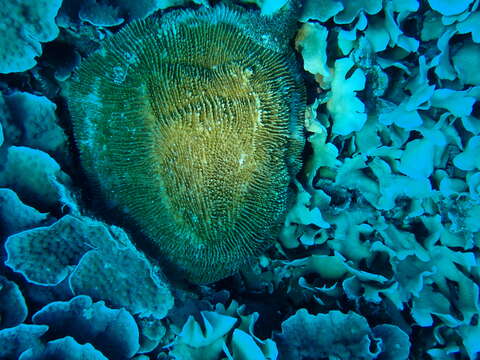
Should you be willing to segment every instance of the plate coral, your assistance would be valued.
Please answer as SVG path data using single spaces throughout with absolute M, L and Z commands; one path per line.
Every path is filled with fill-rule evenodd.
M 74 135 L 86 173 L 99 189 L 138 225 L 163 258 L 178 268 L 188 280 L 195 282 L 212 282 L 231 274 L 274 241 L 285 215 L 289 198 L 288 185 L 301 166 L 300 154 L 303 147 L 302 123 L 305 106 L 305 88 L 296 72 L 292 57 L 273 41 L 258 41 L 251 30 L 244 30 L 246 23 L 253 21 L 248 14 L 220 6 L 207 10 L 174 12 L 161 22 L 153 18 L 130 24 L 106 41 L 100 50 L 84 61 L 68 91 L 68 101 L 73 120 Z

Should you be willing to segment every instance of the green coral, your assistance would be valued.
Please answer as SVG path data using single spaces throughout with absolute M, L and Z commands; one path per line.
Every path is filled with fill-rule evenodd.
M 84 169 L 93 187 L 130 219 L 148 239 L 151 249 L 171 272 L 197 283 L 213 282 L 236 272 L 254 256 L 273 243 L 284 218 L 290 196 L 289 183 L 301 167 L 301 153 L 304 143 L 302 128 L 305 103 L 305 90 L 303 81 L 299 76 L 283 35 L 279 37 L 280 41 L 266 41 L 261 30 L 280 29 L 255 12 L 236 10 L 221 5 L 210 9 L 170 12 L 164 22 L 153 18 L 128 25 L 105 42 L 102 49 L 83 62 L 76 80 L 72 82 L 67 93 L 76 141 Z M 292 19 L 288 18 L 283 24 L 290 28 Z

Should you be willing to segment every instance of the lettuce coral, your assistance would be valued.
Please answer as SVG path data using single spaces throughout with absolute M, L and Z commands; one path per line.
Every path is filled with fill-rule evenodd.
M 71 337 L 81 344 L 89 343 L 106 356 L 113 359 L 128 359 L 138 352 L 139 346 L 139 331 L 134 319 L 125 309 L 109 309 L 103 301 L 94 303 L 88 296 L 81 295 L 73 298 L 67 302 L 52 302 L 33 315 L 32 320 L 34 324 L 48 325 L 49 329 L 45 336 L 52 338 L 58 338 L 67 335 Z
M 446 0 L 427 0 L 431 8 L 445 16 L 449 16 L 458 14 L 464 12 L 474 0 L 461 0 L 453 2 Z
M 59 32 L 55 22 L 55 17 L 61 5 L 62 0 L 41 0 L 34 2 L 26 2 L 22 0 L 13 0 L 5 3 L 0 9 L 0 48 L 2 49 L 0 57 L 0 73 L 8 73 L 25 71 L 36 65 L 35 57 L 42 54 L 41 42 L 47 42 L 56 38 Z
M 417 0 L 404 1 L 400 0 L 393 0 L 385 4 L 385 13 L 386 13 L 384 26 L 389 36 L 390 40 L 389 44 L 393 47 L 395 45 L 409 52 L 416 51 L 419 46 L 419 41 L 412 37 L 406 35 L 402 30 L 402 21 L 407 18 L 409 14 L 418 10 L 419 4 Z
M 216 360 L 223 352 L 229 360 L 277 360 L 278 352 L 277 347 L 271 339 L 263 340 L 254 335 L 254 325 L 258 318 L 258 313 L 244 315 L 245 306 L 239 306 L 237 302 L 233 302 L 226 308 L 221 304 L 217 304 L 215 311 L 202 311 L 200 315 L 202 320 L 198 322 L 192 315 L 188 318 L 177 337 L 169 354 L 177 360 L 202 360 Z
M 96 299 L 103 299 L 115 306 L 122 306 L 141 316 L 153 315 L 159 319 L 164 317 L 173 304 L 173 299 L 170 292 L 146 258 L 131 245 L 127 235 L 118 229 L 106 227 L 103 223 L 96 222 L 87 218 L 78 218 L 68 215 L 48 227 L 42 227 L 29 230 L 10 236 L 5 243 L 7 254 L 6 264 L 14 270 L 23 274 L 28 281 L 37 284 L 50 286 L 59 284 L 68 277 L 71 288 L 75 293 L 89 295 Z M 126 273 L 124 269 L 128 269 L 133 276 Z
M 475 70 L 479 68 L 480 62 L 478 55 L 480 51 L 480 44 L 470 43 L 466 42 L 452 57 L 453 66 L 458 75 L 459 79 L 466 84 L 476 85 L 480 85 L 480 77 L 479 73 Z
M 330 64 L 347 54 L 353 66 L 346 74 L 346 81 L 359 67 L 365 75 L 365 88 L 353 95 L 364 101 L 367 118 L 362 127 L 344 135 L 335 133 L 327 118 L 333 115 L 327 104 L 333 92 L 327 85 L 307 114 L 307 129 L 314 134 L 308 139 L 312 149 L 306 162 L 304 182 L 300 185 L 306 201 L 296 203 L 287 217 L 296 220 L 287 222 L 281 238 L 283 250 L 290 254 L 302 251 L 306 256 L 261 266 L 260 276 L 272 293 L 285 287 L 288 299 L 296 304 L 313 301 L 322 309 L 338 309 L 337 301 L 344 296 L 358 305 L 363 301 L 387 309 L 389 318 L 406 332 L 413 330 L 403 317 L 412 317 L 431 343 L 422 349 L 414 335 L 411 356 L 444 359 L 454 356 L 474 359 L 478 354 L 478 347 L 473 340 L 478 329 L 475 318 L 478 314 L 478 259 L 474 256 L 480 230 L 476 221 L 480 215 L 477 195 L 479 178 L 475 154 L 478 134 L 478 92 L 475 81 L 476 43 L 468 37 L 475 37 L 475 25 L 470 22 L 461 32 L 466 35 L 459 41 L 456 28 L 477 11 L 447 18 L 431 11 L 424 12 L 431 24 L 420 33 L 405 25 L 412 25 L 423 11 L 418 1 L 392 1 L 385 4 L 382 16 L 371 16 L 365 28 L 361 13 L 353 31 L 323 23 L 329 34 L 328 47 L 315 47 L 326 51 Z M 381 90 L 374 76 L 389 73 L 388 81 Z M 289 337 L 277 341 L 282 356 L 289 343 Z M 318 209 L 316 220 L 322 222 L 321 228 L 307 217 Z M 314 341 L 299 342 L 297 359 L 302 348 Z M 416 52 L 420 53 L 407 60 L 398 60 Z M 309 53 L 305 53 L 307 64 L 310 59 Z M 365 37 L 372 47 L 365 46 Z M 386 353 L 382 358 L 394 357 Z M 372 70 L 380 66 L 381 72 Z
M 74 205 L 70 203 L 70 194 L 66 185 L 70 184 L 71 180 L 61 169 L 59 164 L 50 156 L 46 153 L 42 151 L 23 146 L 11 146 L 6 149 L 6 159 L 0 172 L 0 186 L 10 188 L 16 192 L 20 199 L 29 205 L 33 205 L 43 210 L 50 210 L 60 203 Z
M 303 11 L 299 21 L 306 22 L 309 20 L 317 20 L 321 22 L 325 22 L 345 8 L 342 2 L 338 0 L 307 0 L 304 2 Z
M 72 82 L 67 94 L 74 125 L 74 134 L 85 170 L 95 187 L 111 200 L 140 227 L 163 262 L 193 282 L 211 282 L 229 275 L 260 251 L 272 243 L 279 231 L 289 199 L 289 181 L 300 169 L 303 143 L 302 125 L 305 97 L 304 85 L 298 76 L 292 58 L 286 54 L 287 43 L 261 40 L 252 32 L 265 30 L 269 27 L 255 13 L 241 12 L 220 6 L 214 8 L 170 13 L 170 18 L 160 23 L 154 19 L 133 23 L 105 42 L 102 49 L 83 62 L 76 81 Z M 258 22 L 259 27 L 245 30 L 252 21 Z
M 42 344 L 40 338 L 45 334 L 48 329 L 48 326 L 42 325 L 37 325 L 21 324 L 13 327 L 0 330 L 0 358 L 5 359 L 18 359 L 23 352 L 33 347 L 41 346 Z
M 412 81 L 410 85 L 411 96 L 405 96 L 400 103 L 391 110 L 393 111 L 382 111 L 379 117 L 379 121 L 386 125 L 394 124 L 406 129 L 411 129 L 422 125 L 423 120 L 418 111 L 427 108 L 431 105 L 429 102 L 435 90 L 435 85 L 429 85 L 428 82 L 423 82 L 424 74 L 426 68 L 424 65 L 424 58 L 419 58 L 419 72 L 416 77 L 417 81 Z
M 103 3 L 98 3 L 92 0 L 90 1 L 85 1 L 79 11 L 78 15 L 80 20 L 85 21 L 93 25 L 101 27 L 106 27 L 117 26 L 123 23 L 126 20 L 119 15 L 120 9 L 111 5 Z
M 219 314 L 215 312 L 201 312 L 203 327 L 191 316 L 184 325 L 182 330 L 178 337 L 170 354 L 179 360 L 185 359 L 207 359 L 217 359 L 222 350 L 226 335 L 230 332 L 237 321 L 235 318 L 225 315 Z
M 20 134 L 17 139 L 10 139 L 13 144 L 21 143 L 22 145 L 41 150 L 51 154 L 58 153 L 65 148 L 66 140 L 66 136 L 62 128 L 59 126 L 57 117 L 55 112 L 57 107 L 54 103 L 44 96 L 38 96 L 25 92 L 14 92 L 4 97 L 7 109 L 10 113 L 10 121 L 6 122 L 6 125 L 18 128 L 17 133 Z
M 0 204 L 0 280 L 0 357 L 4 359 L 91 358 L 252 360 L 337 358 L 390 359 L 477 359 L 480 355 L 480 271 L 478 249 L 480 245 L 480 177 L 478 154 L 480 140 L 478 59 L 480 35 L 479 1 L 411 0 L 313 0 L 280 2 L 253 0 L 267 15 L 240 0 L 210 1 L 213 10 L 184 0 L 65 0 L 56 21 L 62 28 L 60 36 L 45 46 L 37 67 L 28 72 L 0 76 Z M 71 157 L 61 127 L 69 134 L 70 115 L 59 93 L 59 86 L 72 88 L 82 79 L 82 70 L 64 82 L 75 63 L 75 55 L 67 63 L 62 50 L 87 56 L 102 43 L 107 44 L 84 62 L 115 58 L 117 62 L 96 70 L 127 98 L 133 98 L 130 86 L 155 91 L 168 85 L 180 107 L 152 103 L 155 111 L 181 114 L 215 111 L 211 108 L 194 109 L 203 87 L 184 92 L 149 73 L 150 89 L 131 79 L 139 60 L 125 39 L 110 55 L 108 45 L 141 24 L 155 22 L 159 31 L 134 39 L 142 41 L 174 34 L 172 48 L 193 49 L 183 27 L 199 28 L 221 24 L 226 17 L 229 25 L 288 63 L 288 72 L 272 72 L 272 78 L 289 79 L 299 85 L 304 77 L 308 101 L 305 118 L 306 146 L 297 165 L 289 147 L 276 146 L 284 152 L 289 179 L 293 178 L 278 241 L 227 280 L 198 286 L 176 279 L 169 286 L 159 268 L 171 265 L 144 243 L 140 232 L 134 234 L 141 253 L 122 229 L 92 219 L 85 214 L 104 215 L 92 207 L 89 191 L 82 192 L 83 176 L 75 155 Z M 110 103 L 116 92 L 93 79 L 78 106 L 111 113 L 125 131 L 117 142 L 131 142 L 146 130 L 121 119 L 135 117 L 122 102 L 119 109 L 100 107 L 100 102 Z M 286 139 L 300 143 L 303 105 L 291 104 Z M 268 63 L 255 63 L 227 84 L 211 76 L 224 97 L 229 84 L 248 87 L 248 80 Z M 132 147 L 119 154 L 121 166 L 133 159 L 140 168 L 146 158 L 132 157 Z M 189 6 L 188 10 L 159 11 L 151 20 L 135 21 L 163 7 Z M 296 72 L 291 47 L 294 42 L 305 71 Z M 278 96 L 287 102 L 304 100 L 303 94 L 296 97 L 276 87 Z M 226 139 L 231 145 L 243 138 L 239 127 Z M 184 80 L 199 77 L 192 71 L 174 72 Z M 107 138 L 121 129 L 111 124 L 101 135 Z M 186 194 L 197 180 L 185 172 Z M 172 151 L 180 149 L 179 138 L 168 133 L 165 137 L 176 141 Z M 142 179 L 136 178 L 138 194 L 143 194 Z M 127 224 L 122 215 L 108 220 Z M 191 130 L 181 140 L 191 145 Z M 238 165 L 248 165 L 248 158 L 238 157 Z M 92 124 L 96 115 L 87 114 L 84 120 Z M 153 170 L 144 179 L 157 179 Z M 194 166 L 204 167 L 202 157 Z M 235 108 L 225 100 L 225 109 Z M 148 56 L 156 59 L 156 48 Z
M 263 15 L 271 15 L 280 10 L 288 1 L 289 0 L 241 0 L 242 2 L 247 3 L 255 3 L 256 5 L 260 7 L 262 16 Z
M 0 276 L 0 329 L 12 327 L 16 326 L 23 322 L 26 319 L 28 310 L 23 296 L 16 283 L 10 281 L 2 276 Z
M 142 19 L 147 17 L 157 11 L 161 9 L 166 9 L 171 7 L 175 7 L 188 5 L 191 3 L 201 4 L 206 2 L 206 0 L 137 0 L 113 0 L 109 3 L 111 3 L 120 10 L 121 14 L 128 16 L 131 20 L 138 19 Z
M 88 228 L 79 220 L 68 215 L 49 227 L 40 227 L 15 234 L 7 238 L 5 245 L 7 256 L 6 264 L 14 270 L 21 273 L 31 282 L 44 285 L 57 285 L 66 278 L 84 254 L 95 246 L 99 246 L 99 241 L 104 239 L 98 235 L 100 229 L 93 227 Z
M 340 359 L 384 359 L 399 360 L 408 358 L 410 343 L 407 335 L 397 327 L 388 324 L 378 325 L 371 330 L 365 318 L 353 312 L 344 314 L 339 311 L 331 311 L 326 314 L 311 315 L 305 309 L 301 309 L 282 323 L 282 331 L 276 337 L 282 357 L 286 359 L 306 359 L 317 358 Z M 376 342 L 376 347 L 372 344 Z
M 362 0 L 354 2 L 346 0 L 340 0 L 343 5 L 343 9 L 339 13 L 334 16 L 334 21 L 338 24 L 348 24 L 352 22 L 360 14 L 364 13 L 371 14 L 375 14 L 379 12 L 382 8 L 382 2 L 378 0 Z
M 70 285 L 75 294 L 87 294 L 96 299 L 104 299 L 109 303 L 116 306 L 123 306 L 141 317 L 152 316 L 157 319 L 162 319 L 173 305 L 173 298 L 168 288 L 159 275 L 145 257 L 131 246 L 121 247 L 112 247 L 114 248 L 89 251 L 83 256 L 70 278 Z M 128 273 L 119 271 L 119 269 L 129 269 Z M 92 288 L 92 278 L 96 285 Z
M 480 170 L 480 163 L 479 159 L 478 154 L 480 150 L 480 136 L 475 136 L 470 138 L 464 150 L 453 159 L 453 162 L 456 167 L 462 170 Z
M 474 43 L 480 43 L 480 11 L 476 11 L 469 14 L 467 18 L 461 22 L 457 24 L 456 28 L 460 34 L 471 33 L 472 39 Z
M 101 352 L 97 350 L 90 344 L 80 344 L 71 337 L 67 337 L 50 341 L 45 345 L 38 346 L 33 348 L 29 348 L 19 356 L 19 360 L 48 360 L 52 359 L 73 360 L 81 360 L 85 359 L 94 360 L 109 360 Z
M 363 89 L 365 85 L 365 76 L 362 70 L 358 68 L 354 70 L 352 74 L 347 77 L 347 75 L 354 65 L 353 61 L 349 58 L 342 58 L 335 61 L 335 68 L 331 86 L 332 90 L 331 98 L 327 101 L 327 108 L 332 117 L 333 121 L 332 131 L 336 134 L 347 135 L 354 131 L 360 130 L 366 121 L 367 117 L 365 111 L 365 107 L 361 100 L 356 97 L 356 92 Z
M 47 213 L 42 213 L 37 210 L 36 209 L 25 204 L 19 199 L 17 194 L 13 190 L 6 188 L 0 188 L 0 236 L 8 236 L 37 226 L 44 222 L 48 217 Z
M 321 83 L 330 82 L 331 74 L 327 64 L 327 51 L 326 53 L 328 30 L 326 28 L 317 23 L 304 23 L 297 34 L 295 42 L 296 49 L 301 53 L 304 60 L 304 69 L 315 75 L 317 82 Z
M 474 97 L 470 95 L 470 91 L 456 91 L 452 89 L 443 88 L 445 89 L 439 89 L 434 91 L 431 98 L 431 105 L 434 107 L 446 109 L 453 115 L 459 117 L 463 117 L 471 114 L 473 110 L 473 107 L 476 101 Z

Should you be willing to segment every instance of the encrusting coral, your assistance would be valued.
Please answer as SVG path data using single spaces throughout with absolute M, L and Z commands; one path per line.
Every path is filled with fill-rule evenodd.
M 301 166 L 300 156 L 304 142 L 301 124 L 305 107 L 305 88 L 296 71 L 293 59 L 277 39 L 255 33 L 251 24 L 262 21 L 255 13 L 219 6 L 212 9 L 173 12 L 162 22 L 152 18 L 132 23 L 106 41 L 102 49 L 85 60 L 67 92 L 74 128 L 74 135 L 86 173 L 98 188 L 140 227 L 165 260 L 191 281 L 201 283 L 215 281 L 236 271 L 249 257 L 265 248 L 276 238 L 290 199 L 288 185 Z

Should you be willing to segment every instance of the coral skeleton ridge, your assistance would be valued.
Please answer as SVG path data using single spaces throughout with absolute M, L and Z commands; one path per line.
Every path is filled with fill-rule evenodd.
M 164 21 L 153 18 L 133 22 L 105 41 L 103 47 L 83 62 L 77 77 L 68 88 L 67 95 L 74 125 L 74 134 L 84 169 L 94 185 L 137 224 L 164 260 L 193 282 L 203 283 L 218 280 L 238 270 L 253 255 L 266 248 L 277 236 L 289 202 L 289 183 L 301 166 L 300 157 L 304 142 L 302 123 L 305 110 L 305 90 L 292 57 L 273 41 L 257 38 L 241 24 L 257 14 L 218 6 L 211 9 L 172 12 Z

